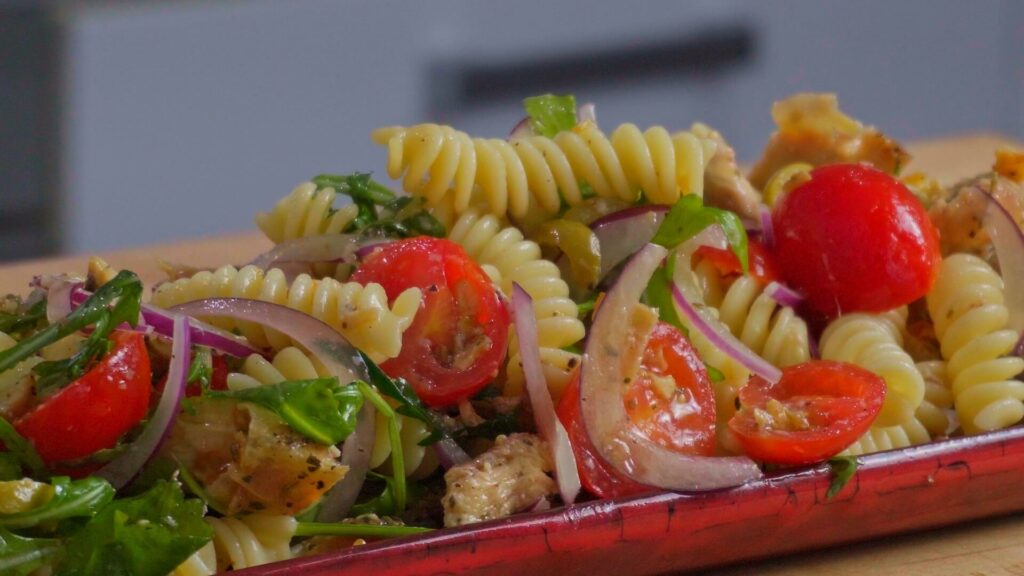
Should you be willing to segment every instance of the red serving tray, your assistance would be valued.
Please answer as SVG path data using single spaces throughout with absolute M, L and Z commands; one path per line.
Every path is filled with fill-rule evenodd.
M 916 447 L 860 457 L 857 474 L 835 498 L 825 499 L 832 478 L 827 465 L 769 474 L 765 479 L 732 489 L 700 493 L 658 493 L 621 499 L 595 501 L 406 538 L 379 542 L 334 553 L 297 559 L 237 572 L 248 576 L 372 574 L 463 574 L 514 575 L 547 573 L 624 575 L 688 571 L 929 528 L 1024 510 L 1024 426 L 981 435 L 947 440 Z

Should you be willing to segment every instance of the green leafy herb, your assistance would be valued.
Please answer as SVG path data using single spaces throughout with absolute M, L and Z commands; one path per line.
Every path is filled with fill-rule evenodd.
M 398 514 L 405 510 L 407 492 L 406 488 L 404 454 L 397 418 L 393 409 L 373 387 L 363 381 L 356 381 L 355 384 L 361 393 L 387 421 L 389 442 L 391 447 L 391 464 L 394 478 L 390 486 L 392 490 L 394 506 Z
M 8 453 L 13 454 L 23 466 L 32 472 L 33 476 L 40 477 L 45 476 L 45 465 L 32 444 L 19 434 L 16 430 L 7 420 L 0 416 L 0 439 L 7 448 Z
M 597 299 L 597 294 L 594 294 L 586 300 L 578 303 L 577 306 L 578 316 L 582 317 L 591 312 L 595 308 Z
M 0 332 L 15 336 L 21 335 L 35 327 L 46 318 L 46 312 L 47 302 L 45 297 L 28 306 L 24 312 L 9 313 L 5 312 L 0 312 Z
M 212 376 L 212 354 L 209 348 L 202 347 L 198 347 L 194 349 L 187 379 L 187 384 L 199 384 L 204 392 L 209 389 Z
M 8 481 L 23 478 L 21 461 L 17 455 L 11 452 L 0 452 L 0 481 Z
M 533 133 L 550 138 L 563 131 L 572 129 L 577 123 L 577 111 L 575 98 L 571 95 L 561 96 L 550 94 L 525 98 L 523 103 L 525 111 L 530 120 Z
M 46 538 L 28 538 L 16 535 L 0 527 L 0 574 L 12 576 L 24 576 L 49 563 L 59 555 L 61 548 L 58 540 Z
M 370 471 L 367 475 L 368 480 L 375 480 L 379 483 L 383 483 L 384 486 L 379 495 L 364 502 L 354 504 L 349 513 L 352 517 L 367 514 L 375 514 L 379 516 L 391 516 L 399 514 L 404 510 L 404 504 L 400 509 L 398 498 L 399 485 L 406 485 L 404 478 L 400 483 L 397 479 L 397 475 L 387 476 Z M 422 490 L 420 486 L 414 483 L 407 485 L 408 494 L 404 498 L 416 501 L 422 496 Z
M 367 355 L 360 351 L 359 355 L 367 369 L 371 384 L 384 395 L 397 401 L 400 405 L 394 410 L 398 413 L 424 422 L 431 431 L 431 435 L 418 443 L 422 446 L 426 446 L 434 443 L 450 434 L 439 416 L 425 407 L 420 399 L 408 384 L 401 378 L 392 379 L 383 372 Z
M 705 367 L 710 379 L 714 383 L 719 383 L 725 381 L 725 376 L 723 372 L 717 368 L 706 363 L 705 362 Z
M 378 232 L 387 237 L 405 238 L 424 235 L 443 238 L 446 234 L 446 229 L 442 223 L 425 209 L 425 200 L 421 197 L 400 197 L 393 202 L 381 208 L 374 222 L 367 224 L 362 230 L 368 233 Z
M 54 494 L 46 504 L 27 511 L 11 514 L 0 514 L 0 527 L 12 529 L 23 529 L 43 525 L 68 518 L 79 517 L 91 517 L 113 500 L 115 491 L 107 481 L 97 477 L 91 477 L 75 480 L 65 477 L 54 477 L 51 482 Z
M 232 391 L 210 391 L 206 396 L 214 398 L 229 398 L 259 405 L 272 411 L 282 418 L 295 431 L 320 444 L 331 445 L 339 443 L 354 431 L 357 415 L 362 406 L 363 396 L 355 385 L 341 385 L 336 377 L 307 380 L 287 381 L 271 385 Z
M 383 525 L 360 523 L 334 523 L 298 522 L 296 529 L 295 536 L 299 537 L 314 536 L 339 536 L 355 538 L 380 539 L 400 537 L 428 532 L 433 529 L 421 527 L 398 525 Z
M 826 499 L 830 499 L 840 492 L 845 485 L 851 480 L 857 471 L 858 462 L 855 456 L 837 456 L 828 460 L 832 475 L 832 480 L 826 494 Z
M 656 269 L 650 280 L 642 298 L 644 303 L 658 310 L 660 320 L 670 324 L 688 335 L 688 331 L 680 319 L 676 310 L 672 290 L 674 279 L 676 253 L 672 252 L 666 260 L 664 265 Z
M 126 322 L 134 326 L 138 322 L 143 287 L 138 277 L 132 272 L 122 271 L 66 317 L 50 325 L 8 349 L 0 352 L 0 372 L 7 370 L 44 347 L 58 340 L 94 324 L 94 329 L 80 351 L 70 359 L 59 361 L 41 362 L 32 369 L 41 377 L 36 384 L 38 389 L 43 390 L 68 383 L 81 376 L 92 359 L 107 351 L 107 335 L 119 325 Z
M 520 429 L 518 422 L 518 410 L 510 412 L 502 413 L 497 415 L 484 421 L 479 425 L 461 428 L 454 433 L 454 437 L 460 441 L 472 438 L 482 438 L 493 440 L 499 435 L 506 435 L 514 433 Z
M 741 221 L 737 215 L 726 210 L 704 206 L 701 197 L 694 195 L 685 195 L 670 209 L 651 241 L 671 249 L 695 236 L 709 226 L 716 224 L 720 225 L 731 248 L 738 258 L 745 273 L 748 269 L 748 242 L 745 230 Z
M 384 185 L 372 180 L 369 173 L 355 173 L 348 175 L 322 174 L 315 177 L 311 181 L 319 188 L 332 188 L 339 193 L 349 196 L 358 209 L 358 214 L 349 225 L 345 232 L 359 231 L 378 221 L 377 206 L 384 206 L 391 203 L 396 199 L 394 193 Z
M 200 499 L 185 499 L 179 486 L 171 482 L 160 482 L 146 492 L 135 497 L 116 500 L 107 505 L 81 529 L 76 532 L 67 540 L 65 557 L 58 566 L 56 576 L 85 576 L 94 574 L 148 576 L 165 576 L 211 539 L 213 530 L 203 519 L 205 506 Z

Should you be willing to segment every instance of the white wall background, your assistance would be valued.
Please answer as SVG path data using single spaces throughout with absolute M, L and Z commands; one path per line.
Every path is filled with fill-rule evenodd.
M 469 109 L 450 110 L 436 107 L 440 70 L 455 63 L 513 62 L 641 44 L 650 39 L 690 34 L 710 26 L 749 25 L 756 36 L 752 62 L 706 76 L 639 80 L 624 77 L 577 92 L 581 99 L 597 101 L 602 126 L 625 121 L 681 127 L 701 119 L 721 129 L 747 159 L 754 158 L 771 129 L 770 102 L 799 90 L 838 91 L 845 109 L 903 139 L 970 131 L 995 130 L 1024 138 L 1024 4 L 1008 0 L 969 2 L 938 0 L 831 2 L 796 1 L 600 2 L 547 1 L 331 2 L 324 0 L 260 0 L 244 2 L 155 2 L 142 5 L 114 4 L 74 9 L 67 14 L 62 223 L 64 249 L 82 252 L 248 229 L 255 212 L 269 207 L 301 180 L 324 171 L 383 170 L 384 152 L 369 142 L 369 131 L 381 125 L 422 122 L 434 115 L 480 135 L 504 135 L 519 115 L 516 98 Z

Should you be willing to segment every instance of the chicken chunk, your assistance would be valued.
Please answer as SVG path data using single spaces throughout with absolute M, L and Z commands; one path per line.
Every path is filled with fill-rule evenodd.
M 772 109 L 772 115 L 778 129 L 768 142 L 762 158 L 751 170 L 750 183 L 761 190 L 776 171 L 792 163 L 801 162 L 817 166 L 837 163 L 866 162 L 883 171 L 894 174 L 910 159 L 909 154 L 896 142 L 872 127 L 867 127 L 839 110 L 837 97 L 833 94 L 802 93 L 775 103 Z
M 942 253 L 967 252 L 980 256 L 993 265 L 997 265 L 991 241 L 983 226 L 984 215 L 988 205 L 986 191 L 999 201 L 1019 225 L 1024 225 L 1024 187 L 1007 178 L 991 174 L 985 174 L 960 183 L 951 189 L 947 198 L 937 200 L 930 207 L 929 214 L 940 235 Z
M 442 500 L 445 526 L 450 527 L 504 517 L 533 506 L 549 495 L 557 493 L 557 485 L 548 474 L 552 469 L 551 451 L 545 441 L 534 435 L 521 433 L 508 436 L 498 436 L 493 447 L 472 461 L 452 468 L 445 475 L 447 490 Z
M 704 124 L 696 123 L 691 128 L 692 133 L 699 138 L 712 141 L 716 144 L 715 152 L 705 169 L 704 186 L 704 198 L 708 205 L 729 210 L 736 213 L 746 220 L 757 222 L 759 218 L 759 206 L 761 202 L 761 195 L 743 175 L 737 163 L 735 151 L 725 140 L 719 132 Z

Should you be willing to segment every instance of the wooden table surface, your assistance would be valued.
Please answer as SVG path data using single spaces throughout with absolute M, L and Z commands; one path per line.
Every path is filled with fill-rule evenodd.
M 818 551 L 716 571 L 716 576 L 729 576 L 754 573 L 773 576 L 808 574 L 848 575 L 885 574 L 944 576 L 949 575 L 988 576 L 1007 575 L 1024 576 L 1024 516 L 1016 515 L 828 550 Z M 257 232 L 185 240 L 181 242 L 100 253 L 112 266 L 134 270 L 149 283 L 162 279 L 156 259 L 161 258 L 200 267 L 217 266 L 226 263 L 243 263 L 269 247 L 270 243 Z M 914 159 L 906 171 L 921 170 L 946 183 L 990 169 L 995 148 L 1009 141 L 995 135 L 977 134 L 922 142 L 909 146 Z M 66 272 L 84 273 L 87 253 L 56 258 L 0 265 L 0 294 L 12 292 L 24 293 L 28 281 L 36 274 Z M 255 211 L 269 207 L 253 207 Z

